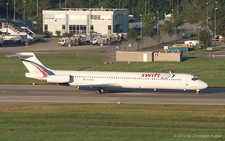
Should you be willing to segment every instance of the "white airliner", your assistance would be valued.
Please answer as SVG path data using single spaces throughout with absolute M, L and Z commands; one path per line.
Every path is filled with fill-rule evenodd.
M 81 87 L 85 87 L 96 88 L 96 93 L 99 94 L 105 92 L 105 88 L 135 88 L 152 89 L 156 90 L 157 89 L 164 89 L 189 90 L 195 90 L 197 95 L 200 90 L 209 87 L 206 83 L 198 79 L 197 77 L 190 74 L 165 73 L 143 72 L 115 72 L 93 71 L 79 71 L 57 70 L 53 70 L 46 67 L 37 59 L 34 53 L 26 52 L 18 53 L 12 55 L 8 55 L 8 57 L 19 57 L 28 70 L 29 72 L 25 76 L 29 78 L 37 79 L 51 83 L 66 86 L 73 86 L 77 88 Z

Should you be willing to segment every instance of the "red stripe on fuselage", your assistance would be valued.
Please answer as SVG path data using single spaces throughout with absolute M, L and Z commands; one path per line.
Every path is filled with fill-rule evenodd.
M 33 65 L 44 75 L 42 76 L 47 76 L 49 75 L 38 66 L 37 65 L 32 63 L 32 65 Z

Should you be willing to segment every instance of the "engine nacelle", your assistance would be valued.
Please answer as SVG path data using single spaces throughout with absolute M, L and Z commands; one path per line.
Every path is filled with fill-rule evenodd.
M 68 83 L 73 82 L 73 79 L 71 75 L 50 75 L 46 77 L 41 78 L 43 79 L 42 80 L 46 81 L 50 83 Z

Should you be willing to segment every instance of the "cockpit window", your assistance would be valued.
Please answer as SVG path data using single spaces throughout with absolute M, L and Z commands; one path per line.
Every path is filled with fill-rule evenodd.
M 191 79 L 194 81 L 198 80 L 199 79 L 195 76 Z

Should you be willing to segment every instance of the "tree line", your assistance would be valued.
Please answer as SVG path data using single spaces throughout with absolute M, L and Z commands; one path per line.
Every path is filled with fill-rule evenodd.
M 148 30 L 144 30 L 144 34 L 148 34 L 152 33 L 152 27 L 156 22 L 157 18 L 161 19 L 164 18 L 164 14 L 169 14 L 170 12 L 173 16 L 171 21 L 166 22 L 164 26 L 159 30 L 162 32 L 167 32 L 173 28 L 175 28 L 184 23 L 189 23 L 193 24 L 201 22 L 207 23 L 212 32 L 215 30 L 215 23 L 216 25 L 216 33 L 220 35 L 225 36 L 225 30 L 224 26 L 225 18 L 225 0 L 0 0 L 0 18 L 6 18 L 7 14 L 10 20 L 14 20 L 14 12 L 15 14 L 15 20 L 26 18 L 30 18 L 36 21 L 37 25 L 33 28 L 38 32 L 42 32 L 42 10 L 45 10 L 59 8 L 98 8 L 102 7 L 107 8 L 128 8 L 130 12 L 129 14 L 133 15 L 137 17 L 141 17 L 148 28 Z

